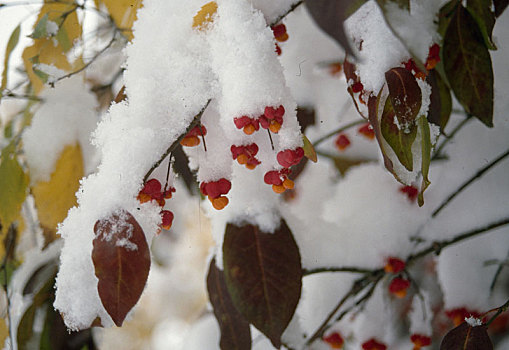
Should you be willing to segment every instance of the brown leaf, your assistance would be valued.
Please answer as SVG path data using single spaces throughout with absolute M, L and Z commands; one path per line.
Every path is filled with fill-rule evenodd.
M 493 345 L 488 335 L 486 326 L 484 325 L 472 327 L 468 323 L 464 322 L 447 333 L 443 339 L 440 346 L 440 350 L 493 350 Z
M 344 30 L 343 22 L 348 16 L 350 6 L 356 2 L 356 0 L 307 0 L 305 3 L 308 10 L 315 22 L 321 29 L 335 40 L 345 51 L 348 56 L 357 57 L 352 49 Z
M 493 127 L 493 119 L 494 79 L 491 58 L 489 52 L 484 43 L 483 36 L 474 19 L 463 6 L 458 5 L 447 28 L 444 39 L 443 50 L 443 65 L 448 80 L 455 95 L 467 112 L 473 115 L 489 127 Z
M 223 350 L 240 350 L 244 349 L 251 350 L 251 336 L 249 323 L 244 318 L 237 310 L 234 305 L 228 292 L 224 277 L 224 272 L 218 269 L 216 265 L 215 258 L 210 263 L 207 279 L 207 287 L 209 298 L 214 310 L 214 314 L 219 324 L 221 333 L 220 348 Z
M 139 299 L 146 283 L 150 267 L 150 254 L 148 246 L 143 230 L 133 216 L 125 210 L 120 210 L 94 223 L 94 231 L 96 236 L 93 242 L 92 258 L 98 280 L 98 292 L 104 307 L 117 326 L 121 326 L 128 312 L 132 309 Z
M 501 15 L 509 4 L 509 0 L 494 0 L 493 3 L 494 3 L 495 11 L 495 16 L 498 17 Z
M 404 68 L 398 67 L 391 69 L 385 73 L 385 77 L 389 91 L 389 97 L 395 113 L 401 126 L 411 126 L 414 122 L 420 110 L 422 102 L 422 95 L 421 90 L 415 78 L 412 73 Z
M 223 253 L 225 280 L 234 304 L 238 311 L 252 324 L 268 337 L 276 348 L 281 348 L 281 336 L 292 318 L 300 298 L 302 283 L 302 270 L 299 250 L 289 228 L 283 219 L 275 233 L 264 233 L 259 227 L 251 225 L 238 226 L 231 224 L 227 225 L 223 246 Z

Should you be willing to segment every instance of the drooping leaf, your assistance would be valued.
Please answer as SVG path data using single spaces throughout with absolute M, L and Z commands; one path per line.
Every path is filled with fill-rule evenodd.
M 211 1 L 201 7 L 201 8 L 193 18 L 193 23 L 192 27 L 197 29 L 202 30 L 206 29 L 207 25 L 213 21 L 213 17 L 217 10 L 217 4 L 215 1 Z
M 400 126 L 404 128 L 412 126 L 418 114 L 422 104 L 422 95 L 421 90 L 415 78 L 412 73 L 404 68 L 398 67 L 391 69 L 385 73 L 385 77 L 389 91 L 389 97 Z
M 473 115 L 489 127 L 493 127 L 493 99 L 494 93 L 493 88 L 494 82 L 492 64 L 490 55 L 476 22 L 470 14 L 463 6 L 459 5 L 456 8 L 445 34 L 443 48 L 443 57 L 444 69 L 454 94 L 467 112 Z
M 215 258 L 210 263 L 207 279 L 207 287 L 209 298 L 214 310 L 214 314 L 219 324 L 221 334 L 220 347 L 223 350 L 251 350 L 251 336 L 249 323 L 244 318 L 237 310 L 233 304 L 224 279 L 224 272 L 218 269 L 216 265 Z
M 492 33 L 495 23 L 495 13 L 491 11 L 492 5 L 491 1 L 481 0 L 467 0 L 467 9 L 472 16 L 476 21 L 481 32 L 485 43 L 489 50 L 493 50 L 497 49 L 492 39 Z
M 33 39 L 38 39 L 45 38 L 49 36 L 47 32 L 48 26 L 48 13 L 46 13 L 39 19 L 35 25 L 33 32 L 28 36 L 32 38 Z
M 13 142 L 1 151 L 0 160 L 0 222 L 2 226 L 2 235 L 6 232 L 11 224 L 20 220 L 21 214 L 20 215 L 21 207 L 25 199 L 29 182 L 28 177 L 19 163 L 16 156 L 16 148 Z M 0 251 L 2 257 L 4 248 L 2 244 Z
M 440 346 L 440 350 L 493 350 L 493 345 L 488 335 L 486 325 L 474 326 L 474 327 L 465 322 L 464 322 L 447 333 L 443 339 Z
M 509 4 L 509 0 L 493 0 L 494 5 L 495 9 L 495 16 L 498 18 L 504 11 Z
M 131 29 L 133 24 L 137 17 L 137 11 L 142 5 L 142 0 L 95 0 L 96 5 L 99 7 L 100 4 L 104 4 L 108 10 L 109 13 L 118 27 L 123 29 L 123 34 L 129 39 L 127 40 L 132 40 L 133 36 Z
M 345 51 L 348 56 L 356 57 L 356 56 L 345 33 L 343 22 L 348 16 L 350 10 L 350 6 L 357 2 L 354 0 L 307 0 L 305 3 L 311 16 L 316 24 L 327 34 L 335 40 Z
M 0 88 L 0 96 L 1 98 L 1 93 L 7 86 L 9 62 L 11 54 L 17 45 L 19 41 L 20 32 L 21 28 L 19 24 L 11 34 L 8 41 L 4 56 L 4 65 L 2 73 L 2 80 Z
M 449 120 L 452 110 L 452 100 L 450 91 L 439 75 L 435 70 L 431 70 L 428 74 L 426 81 L 431 87 L 430 104 L 428 114 L 428 121 L 436 125 L 440 126 L 441 130 L 444 130 Z
M 388 171 L 395 175 L 394 166 L 391 160 L 387 155 L 381 130 L 380 122 L 378 117 L 378 113 L 382 90 L 381 90 L 377 96 L 370 96 L 368 100 L 368 113 L 369 121 L 372 126 L 384 160 L 384 165 Z
M 400 163 L 409 171 L 413 171 L 413 157 L 411 148 L 417 134 L 417 127 L 415 123 L 404 126 L 398 123 L 398 119 L 395 112 L 390 98 L 387 97 L 380 123 L 381 133 L 384 139 L 394 151 Z
M 419 206 L 424 205 L 424 192 L 430 184 L 429 177 L 429 169 L 431 161 L 431 154 L 432 150 L 430 129 L 427 118 L 424 115 L 418 118 L 418 123 L 421 135 L 421 151 L 422 155 L 421 166 L 422 184 L 418 196 L 418 202 Z
M 317 155 L 312 143 L 309 140 L 304 134 L 302 134 L 303 142 L 303 148 L 305 157 L 307 157 L 307 158 L 315 163 L 317 162 Z
M 342 176 L 345 176 L 348 171 L 352 168 L 359 165 L 365 164 L 371 161 L 372 160 L 366 159 L 349 158 L 337 156 L 333 158 L 334 164 L 336 168 Z
M 139 299 L 145 286 L 150 268 L 150 253 L 144 232 L 134 217 L 128 212 L 124 210 L 119 210 L 97 221 L 94 226 L 95 237 L 93 243 L 92 258 L 98 280 L 98 291 L 103 306 L 117 326 L 121 326 L 128 312 L 132 309 Z
M 69 209 L 76 204 L 75 194 L 79 187 L 79 180 L 84 176 L 82 151 L 79 144 L 67 146 L 62 152 L 56 164 L 53 172 L 49 181 L 37 183 L 32 189 L 36 205 L 38 208 L 38 217 L 43 227 L 53 230 L 56 230 L 56 225 L 62 221 L 66 216 Z
M 283 219 L 275 233 L 268 233 L 261 231 L 259 227 L 251 225 L 238 226 L 233 224 L 227 224 L 223 246 L 223 253 L 225 280 L 233 302 L 237 310 L 252 324 L 268 337 L 276 348 L 281 348 L 281 336 L 292 318 L 300 298 L 302 283 L 302 270 L 299 250 L 289 228 Z
M 84 171 L 83 158 L 80 145 L 69 145 L 65 147 L 55 165 L 55 168 L 48 182 L 38 182 L 32 188 L 32 192 L 38 212 L 38 217 L 44 232 L 47 244 L 56 239 L 56 229 L 58 224 L 64 220 L 69 209 L 76 205 L 76 199 L 75 194 L 79 188 L 79 181 L 84 175 Z

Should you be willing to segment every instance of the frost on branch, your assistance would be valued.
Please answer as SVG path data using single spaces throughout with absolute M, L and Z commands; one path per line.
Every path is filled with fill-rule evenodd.
M 59 230 L 65 241 L 61 259 L 62 264 L 57 280 L 57 292 L 55 305 L 64 316 L 67 326 L 73 329 L 87 327 L 99 316 L 104 327 L 113 324 L 101 303 L 91 257 L 94 223 L 118 211 L 128 211 L 139 224 L 149 245 L 161 222 L 161 212 L 165 203 L 150 200 L 140 204 L 137 198 L 143 185 L 143 178 L 170 146 L 182 137 L 193 121 L 207 129 L 193 136 L 205 138 L 203 146 L 185 147 L 201 185 L 202 192 L 216 209 L 225 208 L 214 224 L 217 244 L 221 243 L 226 222 L 243 222 L 257 224 L 267 232 L 272 232 L 279 225 L 279 213 L 276 207 L 278 196 L 271 191 L 269 185 L 276 185 L 279 192 L 292 185 L 286 180 L 289 168 L 302 158 L 302 138 L 296 116 L 296 105 L 285 82 L 282 69 L 274 49 L 274 36 L 262 13 L 252 8 L 249 1 L 217 1 L 217 7 L 207 6 L 206 23 L 193 26 L 193 19 L 205 3 L 201 1 L 177 1 L 147 0 L 138 14 L 139 19 L 134 26 L 134 41 L 126 48 L 127 60 L 124 76 L 127 99 L 112 106 L 95 131 L 93 140 L 101 155 L 101 162 L 96 173 L 83 180 L 78 195 L 78 207 L 73 208 Z M 256 169 L 252 171 L 233 164 L 232 146 L 243 147 L 257 144 Z M 260 131 L 250 133 L 240 130 L 234 120 L 245 116 L 261 124 Z M 263 185 L 264 175 L 271 171 L 282 172 L 276 184 Z M 248 152 L 247 158 L 255 155 Z M 112 318 L 118 325 L 119 319 Z

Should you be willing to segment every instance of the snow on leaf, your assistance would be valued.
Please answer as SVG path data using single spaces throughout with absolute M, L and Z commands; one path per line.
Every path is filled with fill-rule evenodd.
M 247 350 L 251 349 L 251 336 L 249 324 L 237 310 L 233 304 L 225 282 L 224 272 L 218 269 L 216 265 L 215 258 L 210 263 L 207 279 L 207 287 L 209 298 L 214 310 L 214 314 L 219 324 L 221 333 L 220 346 L 221 350 Z
M 487 333 L 487 327 L 483 325 L 479 326 L 470 326 L 467 322 L 463 322 L 458 326 L 447 333 L 443 339 L 440 346 L 440 350 L 493 350 L 493 345 Z
M 444 69 L 454 94 L 467 112 L 475 116 L 488 127 L 493 127 L 493 117 L 494 79 L 491 58 L 488 50 L 485 45 L 481 32 L 475 20 L 463 6 L 458 5 L 447 28 L 444 39 L 443 50 L 443 59 Z
M 142 0 L 95 0 L 96 5 L 104 4 L 106 7 L 113 20 L 118 27 L 123 29 L 123 34 L 131 41 L 133 37 L 131 30 L 130 30 L 137 17 L 137 11 L 142 5 Z
M 32 192 L 38 212 L 38 217 L 45 234 L 48 243 L 56 239 L 56 229 L 58 224 L 64 220 L 67 215 L 68 210 L 76 204 L 76 199 L 75 194 L 79 188 L 79 180 L 84 176 L 83 162 L 83 158 L 80 145 L 72 145 L 66 146 L 62 152 L 49 181 L 45 182 L 39 182 L 32 187 Z
M 238 311 L 252 324 L 268 337 L 276 348 L 281 348 L 281 336 L 292 318 L 300 298 L 302 283 L 302 270 L 299 250 L 289 228 L 285 222 L 281 220 L 280 227 L 273 233 L 262 232 L 257 226 L 249 225 L 239 226 L 228 224 L 225 234 L 223 246 L 223 261 L 226 283 L 234 304 Z
M 310 0 L 305 3 L 311 15 L 315 22 L 321 29 L 335 40 L 345 51 L 349 56 L 356 57 L 356 56 L 352 49 L 344 29 L 343 22 L 347 17 L 350 12 L 349 7 L 356 4 L 355 0 L 346 0 L 341 1 L 337 0 Z
M 98 280 L 98 291 L 102 304 L 117 326 L 121 326 L 128 312 L 132 309 L 139 299 L 146 283 L 150 267 L 150 253 L 144 232 L 134 217 L 128 211 L 120 210 L 96 222 L 94 226 L 95 238 L 93 242 L 92 258 Z
M 385 73 L 385 77 L 389 91 L 389 98 L 399 123 L 404 127 L 408 126 L 411 127 L 418 115 L 422 102 L 422 95 L 421 90 L 415 78 L 410 71 L 400 67 L 396 67 L 391 69 Z

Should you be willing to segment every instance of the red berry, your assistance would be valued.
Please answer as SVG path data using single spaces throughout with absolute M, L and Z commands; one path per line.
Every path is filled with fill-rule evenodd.
M 151 179 L 146 182 L 144 186 L 140 192 L 151 196 L 155 195 L 161 192 L 161 183 L 156 179 Z
M 418 350 L 422 347 L 425 347 L 431 345 L 431 338 L 428 336 L 420 334 L 412 334 L 410 338 L 411 341 L 414 345 L 414 350 Z
M 358 132 L 364 136 L 372 140 L 373 138 L 374 140 L 375 136 L 374 130 L 370 123 L 364 123 L 358 130 Z
M 406 296 L 408 288 L 410 287 L 410 281 L 400 277 L 394 277 L 389 285 L 389 292 L 399 298 L 403 298 Z
M 343 347 L 344 341 L 342 337 L 338 332 L 334 332 L 323 338 L 323 341 L 327 343 L 334 349 L 340 349 Z
M 266 184 L 275 185 L 282 185 L 283 181 L 281 178 L 281 174 L 277 171 L 268 171 L 264 176 L 264 181 Z
M 213 199 L 218 197 L 229 192 L 231 188 L 231 182 L 228 180 L 223 178 L 219 180 L 211 182 L 205 182 L 200 185 L 200 189 L 203 195 L 208 196 Z
M 360 82 L 355 82 L 352 86 L 352 90 L 354 93 L 358 93 L 362 91 L 363 91 L 364 87 L 363 89 L 363 84 Z
M 282 151 L 280 151 L 277 155 L 277 159 L 279 164 L 286 168 L 290 168 L 290 167 L 299 163 L 304 155 L 304 150 L 300 147 L 296 148 L 298 149 L 293 150 L 289 150 L 289 149 Z
M 161 213 L 162 219 L 162 228 L 166 230 L 168 230 L 171 228 L 174 217 L 174 215 L 171 211 L 167 210 L 163 210 Z
M 464 322 L 465 318 L 472 317 L 478 318 L 481 316 L 477 311 L 471 310 L 468 309 L 464 307 L 459 307 L 461 308 L 457 308 L 445 311 L 446 316 L 453 321 L 454 325 L 457 326 L 463 322 Z
M 284 24 L 278 24 L 276 25 L 271 27 L 272 30 L 275 38 L 282 37 L 287 32 L 286 27 Z
M 365 350 L 386 350 L 387 348 L 388 347 L 384 344 L 379 342 L 374 338 L 371 338 L 371 339 L 367 341 L 362 344 L 362 349 Z
M 340 151 L 342 151 L 349 147 L 351 143 L 347 135 L 343 134 L 339 134 L 335 141 L 335 144 Z
M 275 46 L 275 51 L 279 57 L 282 53 L 282 51 L 279 45 L 276 43 Z
M 413 186 L 401 186 L 399 190 L 401 192 L 407 195 L 408 199 L 413 202 L 414 201 L 415 201 L 417 197 L 419 192 L 418 189 Z
M 405 262 L 402 260 L 398 258 L 394 257 L 389 257 L 386 264 L 384 268 L 385 272 L 390 273 L 396 274 L 404 270 L 405 266 Z

